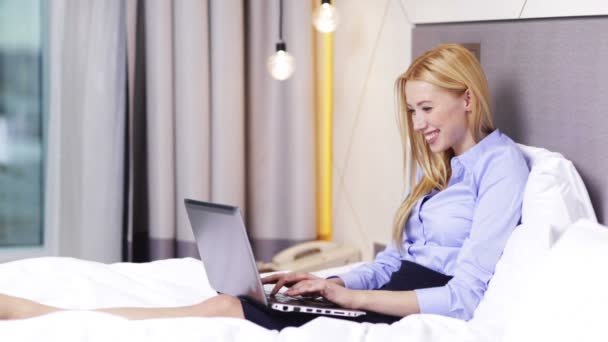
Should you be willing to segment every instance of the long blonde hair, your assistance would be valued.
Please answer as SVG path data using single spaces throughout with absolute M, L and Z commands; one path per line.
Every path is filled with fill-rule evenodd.
M 409 170 L 410 193 L 403 201 L 395 214 L 393 230 L 393 240 L 398 249 L 402 250 L 402 240 L 406 223 L 413 207 L 420 198 L 434 189 L 441 190 L 445 189 L 451 176 L 450 159 L 454 156 L 451 149 L 438 153 L 433 153 L 425 141 L 422 133 L 414 132 L 412 118 L 408 113 L 405 86 L 408 81 L 414 80 L 427 82 L 459 95 L 469 90 L 472 103 L 470 119 L 468 124 L 476 143 L 494 130 L 494 126 L 489 105 L 490 100 L 487 82 L 485 75 L 478 61 L 472 53 L 461 45 L 453 44 L 442 44 L 428 51 L 416 59 L 410 66 L 406 72 L 399 76 L 395 82 L 395 90 L 399 109 L 397 117 L 403 147 L 404 175 Z M 416 185 L 416 176 L 418 166 L 423 174 L 420 180 Z M 409 150 L 409 164 L 407 163 Z

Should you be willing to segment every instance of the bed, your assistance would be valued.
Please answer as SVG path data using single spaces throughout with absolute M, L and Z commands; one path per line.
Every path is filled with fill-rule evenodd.
M 287 328 L 279 332 L 267 330 L 247 321 L 227 318 L 189 318 L 131 321 L 104 313 L 81 311 L 57 313 L 19 321 L 0 321 L 0 330 L 4 341 L 83 341 L 342 341 L 526 341 L 575 339 L 590 341 L 606 336 L 602 319 L 608 299 L 605 294 L 608 276 L 604 261 L 608 259 L 608 231 L 602 226 L 587 220 L 582 220 L 569 227 L 552 248 L 528 250 L 524 254 L 530 266 L 517 272 L 518 277 L 502 283 L 503 288 L 491 287 L 480 308 L 484 313 L 468 322 L 436 315 L 411 315 L 392 325 L 380 324 L 360 324 L 329 318 L 318 318 L 299 328 Z M 109 265 L 68 258 L 39 258 L 0 265 L 0 291 L 76 309 L 83 309 L 108 306 L 160 306 L 187 305 L 214 294 L 206 279 L 204 265 L 197 259 L 173 259 L 137 265 L 125 263 Z M 582 292 L 572 293 L 582 278 L 593 282 L 593 286 Z M 545 241 L 543 230 L 538 230 L 533 244 L 542 247 Z M 507 288 L 523 278 L 530 277 L 529 286 Z M 509 265 L 502 263 L 500 271 L 506 277 Z M 323 271 L 320 275 L 327 275 L 344 269 Z M 531 234 L 519 234 L 520 239 L 529 238 Z M 568 276 L 563 269 L 576 270 Z M 533 275 L 534 270 L 542 270 L 540 274 Z M 586 307 L 581 308 L 581 301 L 586 302 Z
M 22 260 L 0 265 L 0 293 L 15 295 L 75 310 L 16 321 L 0 321 L 0 333 L 3 341 L 38 341 L 42 339 L 61 341 L 237 341 L 242 340 L 289 341 L 471 341 L 606 340 L 608 336 L 603 327 L 604 308 L 608 306 L 608 231 L 603 224 L 608 203 L 606 196 L 608 181 L 602 169 L 608 166 L 608 156 L 605 152 L 607 127 L 603 122 L 602 111 L 608 104 L 603 95 L 607 93 L 608 65 L 600 61 L 608 60 L 608 48 L 593 49 L 608 29 L 607 18 L 581 19 L 547 20 L 418 26 L 414 29 L 413 50 L 415 55 L 441 42 L 478 43 L 481 61 L 488 74 L 498 126 L 519 143 L 532 169 L 525 192 L 522 223 L 510 237 L 487 292 L 471 320 L 467 322 L 437 315 L 411 315 L 391 325 L 356 323 L 321 317 L 299 328 L 288 328 L 279 332 L 265 329 L 243 320 L 224 318 L 189 318 L 130 321 L 115 316 L 86 310 L 91 308 L 121 306 L 140 306 L 149 307 L 189 305 L 216 294 L 207 281 L 203 262 L 193 259 L 173 259 L 141 264 L 121 263 L 109 265 L 68 258 L 42 258 Z M 318 272 L 323 276 L 343 272 L 356 265 Z M 552 84 L 575 84 L 572 88 L 547 86 L 547 77 Z M 577 114 L 577 120 L 570 120 L 573 112 Z

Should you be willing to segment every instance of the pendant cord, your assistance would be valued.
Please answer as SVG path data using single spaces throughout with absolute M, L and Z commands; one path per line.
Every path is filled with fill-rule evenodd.
M 279 0 L 279 41 L 282 42 L 283 42 L 283 0 Z

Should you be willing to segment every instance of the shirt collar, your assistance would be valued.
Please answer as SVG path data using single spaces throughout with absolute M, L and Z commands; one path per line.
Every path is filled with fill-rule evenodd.
M 469 149 L 460 155 L 456 156 L 451 159 L 451 163 L 452 169 L 457 168 L 458 164 L 462 164 L 465 168 L 472 169 L 476 163 L 485 152 L 490 148 L 494 146 L 500 141 L 502 134 L 499 129 L 495 129 L 495 130 Z

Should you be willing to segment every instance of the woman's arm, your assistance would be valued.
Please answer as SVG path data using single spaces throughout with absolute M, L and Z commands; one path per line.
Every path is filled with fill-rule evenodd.
M 375 290 L 354 290 L 361 293 L 359 295 L 359 303 L 357 309 L 376 312 L 394 316 L 403 317 L 412 314 L 420 313 L 420 311 L 416 295 L 414 291 L 397 291 Z
M 344 286 L 351 289 L 368 290 L 380 288 L 390 280 L 391 275 L 401 267 L 402 263 L 400 254 L 392 242 L 387 245 L 384 251 L 378 253 L 374 261 L 362 265 L 353 269 L 346 273 L 337 275 L 341 279 Z

